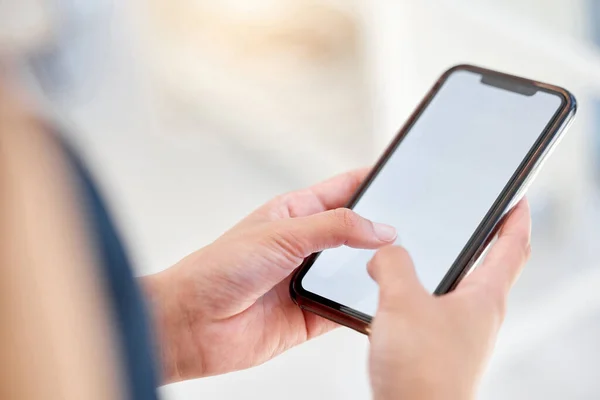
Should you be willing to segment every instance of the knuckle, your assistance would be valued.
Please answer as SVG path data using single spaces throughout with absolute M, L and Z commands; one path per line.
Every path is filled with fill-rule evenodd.
M 345 230 L 351 230 L 355 228 L 359 225 L 360 221 L 360 217 L 356 213 L 349 209 L 345 208 L 338 208 L 333 211 L 334 218 L 338 223 L 341 228 Z
M 293 193 L 286 193 L 278 195 L 264 205 L 262 208 L 267 215 L 272 218 L 277 219 L 290 217 L 288 210 L 288 205 L 293 197 Z
M 287 203 L 291 199 L 292 195 L 291 191 L 287 193 L 285 193 L 277 195 L 271 202 L 276 205 L 283 205 Z
M 273 243 L 280 252 L 279 254 L 283 256 L 286 260 L 295 263 L 307 256 L 307 253 L 311 252 L 303 238 L 295 234 L 294 230 L 289 228 L 285 229 L 279 229 L 274 226 L 267 235 L 269 242 Z

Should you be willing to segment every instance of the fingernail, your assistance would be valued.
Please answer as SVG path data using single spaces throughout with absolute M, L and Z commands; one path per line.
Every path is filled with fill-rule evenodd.
M 374 232 L 378 239 L 385 242 L 391 242 L 395 240 L 397 236 L 397 232 L 395 228 L 389 225 L 377 223 L 373 223 Z

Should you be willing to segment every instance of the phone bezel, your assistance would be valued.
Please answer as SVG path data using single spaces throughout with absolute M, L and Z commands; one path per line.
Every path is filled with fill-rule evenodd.
M 568 91 L 560 87 L 472 65 L 462 64 L 448 69 L 436 82 L 392 141 L 347 205 L 348 208 L 353 208 L 408 133 L 447 79 L 454 73 L 460 71 L 468 71 L 481 74 L 483 78 L 491 77 L 495 80 L 557 95 L 561 98 L 562 104 L 511 178 L 440 283 L 433 294 L 442 295 L 454 289 L 483 253 L 497 232 L 509 210 L 509 207 L 527 180 L 537 169 L 564 132 L 564 128 L 574 116 L 577 104 L 574 96 Z M 290 284 L 290 294 L 296 304 L 306 310 L 368 335 L 372 317 L 304 289 L 300 283 L 320 253 L 315 253 L 305 259 L 295 272 Z

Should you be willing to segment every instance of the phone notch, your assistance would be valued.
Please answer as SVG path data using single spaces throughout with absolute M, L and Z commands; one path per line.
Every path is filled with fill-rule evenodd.
M 482 74 L 481 83 L 486 85 L 495 87 L 504 90 L 530 97 L 534 95 L 538 92 L 539 88 L 532 84 L 525 83 L 520 80 L 510 78 L 498 75 L 494 75 Z

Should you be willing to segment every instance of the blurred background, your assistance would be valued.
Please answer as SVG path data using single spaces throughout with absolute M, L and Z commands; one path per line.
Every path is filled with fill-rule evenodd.
M 591 399 L 600 396 L 600 256 L 594 252 L 600 239 L 600 100 L 600 2 L 593 0 L 351 0 L 46 0 L 19 0 L 20 8 L 0 1 L 0 48 L 25 47 L 32 50 L 22 62 L 23 82 L 40 97 L 42 109 L 65 126 L 97 175 L 120 223 L 140 274 L 155 273 L 209 242 L 249 212 L 273 196 L 374 161 L 437 77 L 454 64 L 468 62 L 564 86 L 574 92 L 580 103 L 578 119 L 529 192 L 534 214 L 533 258 L 512 295 L 508 317 L 481 392 L 481 399 Z M 367 338 L 342 328 L 336 332 L 295 349 L 261 367 L 224 376 L 172 385 L 160 390 L 167 400 L 205 398 L 240 399 L 370 398 L 366 366 Z

